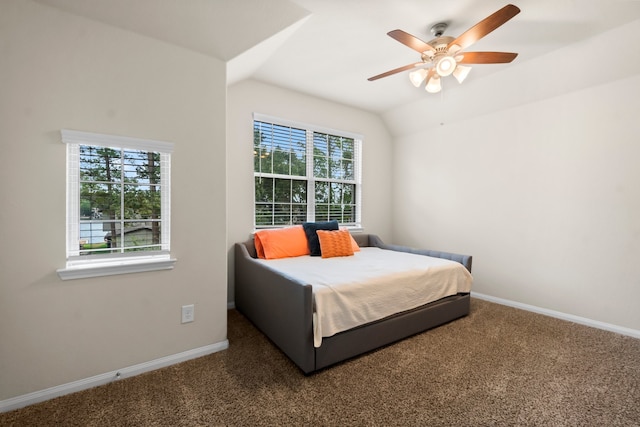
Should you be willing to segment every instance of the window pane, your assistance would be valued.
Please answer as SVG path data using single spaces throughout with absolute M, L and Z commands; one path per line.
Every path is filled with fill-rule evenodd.
M 341 169 L 342 167 L 342 177 L 347 180 L 354 180 L 354 170 L 353 161 L 349 160 L 344 160 L 343 159 Z
M 338 205 L 342 203 L 342 186 L 344 186 L 340 183 L 331 183 L 330 186 L 331 189 L 330 196 L 331 197 L 330 202 L 332 204 L 338 204 Z
M 317 217 L 322 217 L 331 220 L 335 219 L 342 223 L 355 223 L 355 184 L 337 183 L 333 182 L 331 183 L 322 183 L 322 188 L 328 188 L 327 199 L 324 199 L 324 195 L 316 193 L 319 196 L 323 196 L 322 205 L 322 209 L 318 211 Z M 318 203 L 319 198 L 315 199 Z
M 329 203 L 329 183 L 325 182 L 315 182 L 315 200 L 316 204 L 325 203 L 325 204 Z
M 355 202 L 355 185 L 353 184 L 343 184 L 343 186 L 342 203 L 347 204 L 354 204 Z
M 277 225 L 298 224 L 306 221 L 307 182 L 303 180 L 295 180 L 275 178 L 260 178 L 255 178 L 256 194 L 256 203 L 255 207 L 256 225 Z
M 80 180 L 85 181 L 118 182 L 121 178 L 121 173 L 120 150 L 109 148 L 80 145 Z
M 328 135 L 316 132 L 315 131 L 313 137 L 314 151 L 314 155 L 320 155 L 326 157 L 329 155 L 329 148 Z
M 343 179 L 353 180 L 355 176 L 353 163 L 355 142 L 352 138 L 348 138 L 314 132 L 314 176 L 318 178 Z
M 270 145 L 261 148 L 260 153 L 260 171 L 267 173 L 273 173 L 272 156 L 272 148 Z
M 273 225 L 284 225 L 291 224 L 291 205 L 286 203 L 278 204 L 278 203 L 274 205 L 274 220 Z
M 125 185 L 124 204 L 124 219 L 156 219 L 160 218 L 160 188 L 156 185 Z
M 335 136 L 329 136 L 330 144 L 330 178 L 337 179 L 354 179 L 353 163 L 354 139 Z
M 291 175 L 298 176 L 306 176 L 306 136 L 304 131 L 298 130 L 301 135 L 295 135 L 296 139 L 292 147 L 291 168 Z
M 273 202 L 273 178 L 265 178 L 255 177 L 255 202 Z
M 307 182 L 300 180 L 292 180 L 292 193 L 291 202 L 294 203 L 306 204 L 307 200 Z
M 143 222 L 125 223 L 124 232 L 118 236 L 119 238 L 114 247 L 118 247 L 122 246 L 126 249 L 139 251 L 142 250 L 156 250 L 160 248 L 152 246 L 160 244 L 160 226 L 159 222 L 151 221 Z
M 160 171 L 160 154 L 151 152 L 130 150 L 123 150 L 124 157 L 123 166 L 124 181 L 151 184 L 161 184 Z
M 354 145 L 355 147 L 354 140 L 351 138 L 343 138 L 342 145 L 342 157 L 345 159 L 349 160 L 353 160 L 354 156 Z
M 256 172 L 270 173 L 272 172 L 271 161 L 271 155 L 270 151 L 267 147 L 263 146 L 258 147 L 254 148 L 254 167 Z
M 335 136 L 329 135 L 329 155 L 332 161 L 332 165 L 339 165 L 342 158 L 342 138 Z
M 256 203 L 255 208 L 255 216 L 256 226 L 265 226 L 272 225 L 273 221 L 273 204 L 268 204 Z
M 120 194 L 120 186 L 113 184 L 80 183 L 80 219 L 115 219 L 119 218 L 121 201 Z
M 328 205 L 324 204 L 320 204 L 319 206 L 317 203 L 316 207 L 315 216 L 315 221 L 328 221 L 329 219 L 329 212 Z
M 329 148 L 327 135 L 314 132 L 313 142 L 314 142 L 313 150 L 314 154 L 314 167 L 313 169 L 314 177 L 321 178 L 325 178 L 329 177 L 329 162 L 328 164 Z
M 329 169 L 328 160 L 326 157 L 314 156 L 314 167 L 313 171 L 314 177 L 319 178 L 327 178 L 329 175 Z
M 274 200 L 276 202 L 287 202 L 287 203 L 291 202 L 291 180 L 283 179 L 275 179 Z
M 329 208 L 329 215 L 330 219 L 334 220 L 338 220 L 339 222 L 343 222 L 342 219 L 342 206 L 340 205 L 331 205 Z
M 356 210 L 354 205 L 346 205 L 344 206 L 342 222 L 347 224 L 352 223 L 350 224 L 355 224 L 356 221 L 355 216 L 355 212 Z
M 272 173 L 271 159 L 272 141 L 272 135 L 273 125 L 260 122 L 254 122 L 254 170 L 258 172 L 268 173 Z
M 83 255 L 89 254 L 94 251 L 100 250 L 100 252 L 111 252 L 104 250 L 110 247 L 106 239 L 106 233 L 101 222 L 90 222 L 80 221 L 79 238 L 79 249 L 81 250 L 80 254 Z
M 278 147 L 273 151 L 273 173 L 281 174 L 290 175 L 290 164 L 291 166 L 290 152 L 283 150 Z
M 292 205 L 292 216 L 291 223 L 294 224 L 302 224 L 302 223 L 307 221 L 307 208 L 306 204 L 296 204 Z
M 256 121 L 254 124 L 254 171 L 264 173 L 272 173 L 301 176 L 306 176 L 306 130 Z

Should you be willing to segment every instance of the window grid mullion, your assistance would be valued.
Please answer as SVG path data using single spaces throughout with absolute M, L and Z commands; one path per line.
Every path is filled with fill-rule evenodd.
M 306 130 L 306 174 L 308 179 L 307 186 L 307 222 L 313 222 L 315 219 L 315 209 L 316 205 L 315 194 L 314 159 L 314 146 L 313 142 L 314 134 L 313 130 Z
M 120 174 L 119 178 L 120 194 L 120 234 L 119 238 L 120 241 L 118 249 L 118 253 L 124 253 L 124 229 L 125 231 L 124 224 L 125 224 L 124 217 L 125 205 L 124 207 L 125 199 L 124 172 L 125 163 L 124 154 L 124 150 L 122 147 L 120 150 Z M 116 236 L 112 236 L 113 239 Z
M 270 189 L 270 223 L 265 222 L 263 214 L 259 223 L 257 217 L 259 206 L 266 204 L 254 197 L 254 222 L 256 227 L 271 227 L 294 222 L 293 182 L 299 180 L 306 180 L 306 214 L 306 221 L 315 221 L 318 210 L 316 191 L 318 182 L 326 183 L 329 189 L 328 200 L 322 204 L 321 211 L 343 222 L 356 225 L 360 225 L 361 178 L 361 158 L 360 151 L 361 139 L 356 135 L 348 136 L 342 135 L 340 131 L 323 130 L 313 126 L 299 124 L 288 121 L 266 119 L 257 113 L 254 116 L 254 145 L 257 149 L 255 155 L 260 157 L 261 147 L 269 147 L 270 158 L 267 162 L 271 170 L 265 173 L 262 162 L 259 158 L 255 160 L 254 178 L 269 178 L 274 181 Z M 296 135 L 300 135 L 303 128 L 305 133 L 305 168 L 306 176 L 292 176 L 295 161 L 298 157 L 293 155 L 295 148 L 301 141 L 295 142 Z M 277 179 L 287 181 L 290 193 L 288 202 L 284 200 L 276 201 L 279 190 L 275 183 Z M 326 171 L 327 177 L 315 175 L 315 140 L 322 144 L 318 159 L 322 161 L 321 169 Z M 345 157 L 345 143 L 351 152 L 349 158 Z M 345 203 L 346 191 L 348 187 L 350 198 L 349 203 Z M 348 221 L 345 221 L 345 207 L 349 211 Z M 333 197 L 331 187 L 340 192 Z M 276 204 L 283 206 L 276 215 Z M 288 215 L 284 214 L 285 205 L 289 206 Z M 287 162 L 286 172 L 282 167 Z
M 271 198 L 271 223 L 275 225 L 276 207 L 276 194 L 275 190 L 276 186 L 276 181 L 277 180 L 273 179 L 271 189 L 272 193 Z M 273 162 L 273 156 L 271 156 L 272 160 Z M 273 170 L 273 163 L 271 169 Z

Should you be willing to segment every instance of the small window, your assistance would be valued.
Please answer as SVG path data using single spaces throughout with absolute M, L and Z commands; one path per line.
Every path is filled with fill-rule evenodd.
M 169 266 L 170 234 L 170 166 L 173 144 L 141 139 L 63 130 L 62 139 L 67 145 L 67 268 L 59 271 L 63 277 L 64 273 L 71 271 L 77 274 L 87 274 L 92 266 L 99 266 L 102 271 L 97 274 L 85 275 L 81 277 L 136 271 L 145 271 Z M 144 266 L 142 270 L 134 266 Z
M 315 221 L 337 220 L 340 224 L 353 227 L 360 227 L 361 209 L 360 197 L 361 187 L 361 136 L 345 132 L 330 130 L 254 114 L 254 176 L 255 228 L 277 227 Z

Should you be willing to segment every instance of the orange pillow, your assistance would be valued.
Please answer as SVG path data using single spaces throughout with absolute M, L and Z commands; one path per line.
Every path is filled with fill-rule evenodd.
M 305 233 L 301 225 L 278 229 L 260 230 L 255 233 L 254 238 L 254 242 L 258 258 L 265 259 L 272 259 L 301 256 L 310 254 Z
M 352 247 L 354 252 L 354 253 L 360 251 L 360 248 L 358 244 L 353 237 L 354 236 L 350 234 Z M 345 227 L 340 227 L 340 230 L 349 230 Z
M 336 230 L 332 231 L 322 230 L 317 230 L 317 234 L 319 239 L 322 258 L 349 256 L 355 255 L 354 254 L 351 234 L 346 230 Z

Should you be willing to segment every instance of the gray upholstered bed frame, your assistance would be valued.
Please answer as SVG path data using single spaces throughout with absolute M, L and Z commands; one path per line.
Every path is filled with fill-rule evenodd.
M 438 326 L 468 314 L 470 306 L 470 297 L 468 293 L 450 296 L 423 306 L 388 317 L 323 339 L 320 348 L 314 348 L 312 321 L 312 286 L 282 275 L 255 260 L 256 254 L 253 239 L 235 245 L 235 306 L 242 313 L 296 364 L 306 374 L 310 373 L 434 327 Z M 378 236 L 370 234 L 353 234 L 360 247 L 373 246 L 391 250 L 414 253 L 458 261 L 471 271 L 472 260 L 471 256 L 427 250 L 419 250 L 401 246 L 384 244 Z

